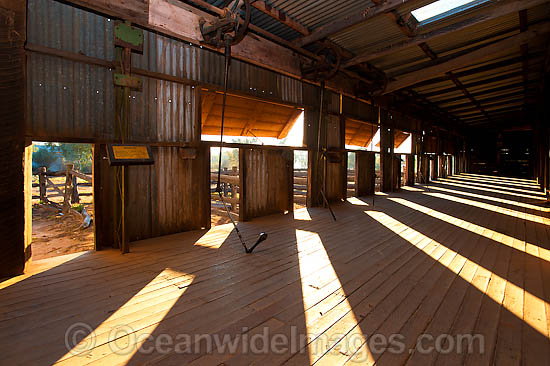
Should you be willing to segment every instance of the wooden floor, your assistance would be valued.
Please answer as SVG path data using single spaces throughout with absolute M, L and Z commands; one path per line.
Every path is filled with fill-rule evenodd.
M 408 365 L 451 364 L 500 365 L 550 365 L 550 208 L 532 181 L 461 175 L 388 195 L 349 200 L 334 207 L 338 222 L 334 222 L 326 209 L 301 210 L 285 216 L 273 216 L 239 224 L 249 246 L 262 230 L 270 236 L 251 256 L 244 253 L 231 226 L 225 225 L 206 232 L 192 232 L 133 243 L 130 255 L 120 255 L 117 251 L 91 252 L 33 262 L 29 274 L 0 283 L 0 365 L 124 365 L 279 365 L 332 365 L 351 364 Z M 474 349 L 457 352 L 467 335 L 474 335 Z M 238 346 L 230 350 L 223 340 L 239 340 Z

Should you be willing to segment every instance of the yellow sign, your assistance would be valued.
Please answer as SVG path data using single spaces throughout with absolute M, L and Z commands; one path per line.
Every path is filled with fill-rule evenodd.
M 116 145 L 112 147 L 113 151 L 114 158 L 122 160 L 129 159 L 150 159 L 150 157 L 146 146 L 116 146 Z

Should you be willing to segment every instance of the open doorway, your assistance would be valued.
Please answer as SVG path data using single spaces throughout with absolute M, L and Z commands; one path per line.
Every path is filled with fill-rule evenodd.
M 348 152 L 347 157 L 347 178 L 346 182 L 347 184 L 347 197 L 352 197 L 356 196 L 356 172 L 355 168 L 356 156 L 356 152 Z
M 92 184 L 93 180 L 93 145 L 56 142 L 33 142 L 32 151 L 32 259 L 37 260 L 94 249 L 94 201 Z
M 210 189 L 211 195 L 211 225 L 213 226 L 226 224 L 231 222 L 230 216 L 228 218 L 227 209 L 235 222 L 239 220 L 239 197 L 240 193 L 239 160 L 239 148 L 223 148 L 221 152 L 222 156 L 221 162 L 220 183 L 220 187 L 227 210 L 224 205 L 217 191 L 220 149 L 217 147 L 211 147 L 211 169 Z
M 376 153 L 375 156 L 375 192 L 380 192 L 381 190 L 381 172 L 380 157 L 380 153 Z
M 308 151 L 300 150 L 294 150 L 294 171 L 293 175 L 294 205 L 294 210 L 306 207 L 307 203 L 308 181 L 307 183 L 308 171 Z

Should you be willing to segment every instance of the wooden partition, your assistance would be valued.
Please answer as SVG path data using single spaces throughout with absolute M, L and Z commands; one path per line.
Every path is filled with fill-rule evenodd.
M 404 184 L 407 186 L 414 186 L 415 182 L 415 155 L 408 155 L 406 156 L 405 167 L 406 171 L 405 172 L 405 180 Z
M 358 151 L 356 152 L 355 169 L 356 174 L 355 195 L 356 197 L 360 197 L 369 195 L 373 195 L 375 192 L 375 182 L 376 178 L 375 171 L 375 152 Z
M 426 155 L 420 155 L 419 158 L 419 162 L 420 164 L 418 169 L 420 173 L 418 181 L 422 184 L 427 184 L 429 179 L 430 167 L 430 157 Z
M 245 221 L 258 217 L 293 210 L 293 151 L 288 149 L 241 148 L 239 152 L 240 168 L 240 200 L 239 204 L 240 220 Z
M 438 161 L 438 157 L 437 155 L 433 155 L 431 156 L 430 157 L 431 165 L 430 180 L 434 181 L 438 179 L 438 168 L 439 164 Z
M 393 191 L 396 191 L 400 189 L 401 185 L 401 160 L 399 156 L 394 155 L 393 158 L 393 177 L 392 175 L 393 183 Z
M 128 183 L 126 189 L 126 211 L 129 218 L 126 225 L 126 234 L 130 242 L 134 241 L 191 230 L 210 227 L 210 199 L 209 180 L 210 176 L 209 165 L 210 160 L 209 147 L 203 144 L 196 152 L 195 158 L 183 158 L 179 147 L 153 147 L 152 151 L 155 162 L 152 166 L 128 166 Z M 110 167 L 106 158 L 105 145 L 96 145 L 94 152 L 94 196 L 96 228 L 96 249 L 116 246 L 116 239 L 115 225 L 119 220 L 118 216 L 120 201 L 114 167 Z

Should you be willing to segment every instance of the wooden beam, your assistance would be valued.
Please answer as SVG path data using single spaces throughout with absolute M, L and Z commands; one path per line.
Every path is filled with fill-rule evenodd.
M 516 83 L 480 91 L 476 93 L 472 93 L 473 96 L 477 97 L 485 95 L 490 94 L 521 88 L 523 86 L 523 82 Z M 435 101 L 434 103 L 440 104 L 444 104 L 456 102 L 466 98 L 465 96 L 460 96 L 458 97 L 454 97 Z
M 496 54 L 510 50 L 511 48 L 518 47 L 531 39 L 547 34 L 550 30 L 550 22 L 546 22 L 534 27 L 526 32 L 513 36 L 507 38 L 450 60 L 412 73 L 407 74 L 395 81 L 389 82 L 382 94 L 384 95 L 416 84 L 463 67 L 490 57 Z
M 513 72 L 511 73 L 502 75 L 469 83 L 465 83 L 464 86 L 468 88 L 486 85 L 486 84 L 498 82 L 503 81 L 521 76 L 522 76 L 522 72 Z M 456 86 L 448 88 L 441 89 L 426 93 L 422 93 L 421 95 L 428 98 L 435 96 L 441 96 L 442 94 L 446 94 L 458 91 L 461 89 Z
M 333 34 L 337 33 L 350 27 L 368 20 L 374 17 L 388 12 L 407 3 L 414 1 L 415 0 L 385 0 L 379 5 L 370 6 L 353 14 L 340 19 L 337 19 L 312 31 L 309 35 L 302 37 L 295 41 L 295 44 L 299 46 L 303 46 L 325 38 Z
M 302 109 L 295 108 L 292 112 L 279 135 L 278 134 L 278 139 L 282 139 L 286 137 L 291 129 L 292 128 L 303 111 Z
M 494 5 L 489 8 L 470 18 L 460 22 L 413 37 L 407 40 L 386 46 L 375 51 L 367 51 L 344 63 L 344 67 L 350 67 L 361 63 L 370 61 L 402 50 L 409 47 L 414 46 L 445 35 L 494 19 L 516 12 L 536 6 L 547 2 L 549 0 L 518 0 L 511 3 L 507 3 L 503 0 L 498 0 Z
M 304 35 L 308 35 L 310 33 L 308 29 L 303 25 L 272 6 L 261 0 L 257 0 L 252 2 L 252 6 L 257 9 L 263 13 L 268 15 L 294 30 Z
M 199 27 L 199 20 L 202 16 L 208 21 L 214 20 L 213 16 L 183 3 L 166 0 L 151 0 L 147 1 L 133 0 L 118 1 L 114 0 L 70 0 L 66 2 L 132 22 L 149 29 L 154 30 L 193 44 L 201 45 L 203 40 Z M 301 74 L 299 58 L 289 49 L 259 36 L 248 36 L 232 49 L 233 57 L 287 75 L 300 78 Z M 206 45 L 202 47 L 213 48 Z
M 258 119 L 259 115 L 262 113 L 264 108 L 265 108 L 265 104 L 261 102 L 256 102 L 253 113 L 251 115 L 250 114 L 247 122 L 243 128 L 240 135 L 243 136 L 247 136 L 249 132 Z
M 201 102 L 201 127 L 203 126 L 207 119 L 214 105 L 215 105 L 216 95 L 215 93 L 205 93 Z
M 529 74 L 528 70 L 529 66 L 529 59 L 528 55 L 529 53 L 528 48 L 528 44 L 526 43 L 520 46 L 521 55 L 522 59 L 522 67 L 524 87 L 525 95 L 526 100 L 528 96 L 527 94 L 528 90 Z M 520 24 L 520 30 L 522 33 L 528 31 L 528 17 L 527 10 L 523 10 L 518 13 Z M 524 108 L 525 114 L 527 112 Z M 524 104 L 527 105 L 527 102 Z
M 509 98 L 516 97 L 524 94 L 523 90 L 519 91 L 507 94 L 503 94 L 488 98 L 482 99 L 478 99 L 479 103 L 490 103 L 504 99 Z M 447 107 L 446 108 L 452 111 L 454 111 L 470 107 L 472 103 L 461 103 L 463 104 L 451 105 Z

